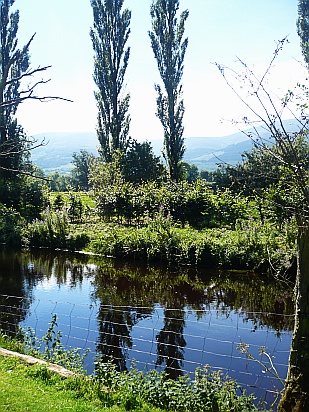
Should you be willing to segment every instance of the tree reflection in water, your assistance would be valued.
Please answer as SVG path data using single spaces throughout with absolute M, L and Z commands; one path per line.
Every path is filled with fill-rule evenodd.
M 0 294 L 0 330 L 5 331 L 8 335 L 12 336 L 16 335 L 17 330 L 19 323 L 23 321 L 26 317 L 32 300 L 32 293 L 35 283 L 31 274 L 31 266 L 29 267 L 27 259 L 25 260 L 20 258 L 20 253 L 3 249 L 0 252 Z
M 64 252 L 36 251 L 26 252 L 14 251 L 3 248 L 0 251 L 0 329 L 13 336 L 16 335 L 17 329 L 20 323 L 24 321 L 28 315 L 32 303 L 34 299 L 34 291 L 40 282 L 44 280 L 55 279 L 59 288 L 69 279 L 71 288 L 81 287 L 85 275 L 91 276 L 91 271 L 85 269 L 87 263 L 89 259 L 87 256 L 81 256 L 74 254 L 69 254 Z
M 171 309 L 165 308 L 164 311 L 164 326 L 161 331 L 157 334 L 156 338 L 158 343 L 157 348 L 158 357 L 156 363 L 157 366 L 165 363 L 165 368 L 164 370 L 170 378 L 175 379 L 183 374 L 182 370 L 184 355 L 184 348 L 186 344 L 183 333 L 185 324 L 184 315 L 185 314 L 184 310 Z
M 225 273 L 220 271 L 209 273 L 200 269 L 178 268 L 172 271 L 162 267 L 148 267 L 138 266 L 132 263 L 123 263 L 112 260 L 100 260 L 94 257 L 58 252 L 41 252 L 22 253 L 0 252 L 0 304 L 11 307 L 11 311 L 0 311 L 0 326 L 12 333 L 16 331 L 18 324 L 28 316 L 31 303 L 35 295 L 35 288 L 42 282 L 56 284 L 59 289 L 64 285 L 72 291 L 83 288 L 86 278 L 92 286 L 89 302 L 78 302 L 76 297 L 76 304 L 94 304 L 98 307 L 97 320 L 96 349 L 104 360 L 112 356 L 119 370 L 126 370 L 128 357 L 132 355 L 133 348 L 132 331 L 144 319 L 150 318 L 159 306 L 164 312 L 162 329 L 157 331 L 154 337 L 157 345 L 155 365 L 163 368 L 172 377 L 179 376 L 186 360 L 186 341 L 190 328 L 185 322 L 187 311 L 192 311 L 197 321 L 208 311 L 215 309 L 217 314 L 226 316 L 233 311 L 242 314 L 243 321 L 252 322 L 256 328 L 266 327 L 279 332 L 293 330 L 293 317 L 285 316 L 293 313 L 292 289 L 272 278 L 243 273 Z M 16 296 L 20 299 L 12 301 L 4 295 Z
M 116 364 L 119 371 L 123 371 L 127 370 L 126 363 L 126 349 L 132 347 L 132 343 L 131 332 L 134 322 L 132 318 L 130 312 L 110 307 L 110 308 L 101 305 L 98 313 L 99 333 L 99 338 L 97 346 L 97 352 L 101 354 L 101 359 L 104 363 L 111 359 Z
M 117 262 L 109 261 L 100 261 L 94 279 L 95 291 L 92 297 L 93 301 L 99 302 L 99 309 L 97 318 L 99 334 L 97 345 L 97 351 L 102 361 L 112 360 L 116 365 L 118 370 L 123 371 L 127 370 L 128 349 L 132 349 L 132 339 L 131 334 L 133 326 L 137 324 L 141 319 L 151 316 L 153 307 L 144 307 L 141 311 L 140 306 L 146 306 L 146 297 L 144 288 L 145 284 L 141 280 L 141 274 L 140 269 L 133 270 L 131 266 L 117 264 Z

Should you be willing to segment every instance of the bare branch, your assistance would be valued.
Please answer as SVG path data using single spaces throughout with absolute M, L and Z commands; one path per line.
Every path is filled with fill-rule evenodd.
M 255 146 L 267 152 L 272 159 L 278 164 L 285 168 L 290 172 L 286 177 L 291 179 L 291 189 L 296 186 L 301 194 L 306 206 L 302 205 L 294 205 L 294 213 L 299 214 L 308 221 L 308 214 L 305 209 L 309 207 L 308 171 L 304 166 L 295 143 L 300 142 L 308 137 L 308 128 L 309 118 L 306 112 L 308 105 L 299 103 L 301 97 L 307 101 L 309 94 L 308 89 L 303 85 L 298 84 L 294 87 L 300 89 L 300 93 L 289 90 L 285 97 L 280 99 L 275 93 L 270 92 L 267 86 L 265 85 L 271 71 L 275 64 L 276 60 L 284 45 L 288 40 L 285 38 L 278 42 L 272 58 L 263 75 L 259 78 L 239 57 L 238 61 L 245 70 L 240 74 L 234 70 L 222 65 L 215 63 L 228 86 L 253 116 L 253 121 L 247 117 L 242 118 L 244 124 L 252 127 L 254 131 L 241 131 L 246 135 L 254 142 Z M 285 109 L 290 112 L 297 125 L 293 132 L 288 131 L 282 117 Z M 276 145 L 271 145 L 269 139 L 265 140 L 261 134 L 261 128 L 269 133 L 269 138 L 273 140 Z M 240 87 L 236 88 L 230 79 L 231 77 L 241 83 Z M 291 106 L 296 98 L 296 111 Z M 247 94 L 246 97 L 242 92 L 244 89 Z M 290 184 L 285 180 L 287 186 Z M 253 98 L 253 102 L 248 97 Z M 277 169 L 275 173 L 280 173 Z M 248 87 L 246 89 L 243 84 Z M 300 111 L 300 115 L 296 112 Z M 281 177 L 277 175 L 277 179 Z
M 17 169 L 11 168 L 7 168 L 0 165 L 0 170 L 3 170 L 16 173 L 16 175 L 20 174 L 22 175 L 31 177 L 48 182 L 50 182 L 53 180 L 46 178 L 48 177 L 38 175 L 33 172 L 33 173 Z
M 25 73 L 24 73 L 19 76 L 6 81 L 6 85 L 8 85 L 15 82 L 19 82 L 20 81 L 26 77 L 32 76 L 37 73 L 40 72 L 44 71 L 52 67 L 50 64 L 49 66 L 39 67 L 35 69 L 31 69 Z

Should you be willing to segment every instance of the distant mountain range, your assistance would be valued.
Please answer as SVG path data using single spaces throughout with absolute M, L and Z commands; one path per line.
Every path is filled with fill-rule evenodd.
M 99 143 L 95 132 L 75 133 L 47 133 L 35 135 L 34 138 L 39 142 L 44 141 L 43 145 L 32 150 L 32 161 L 40 167 L 47 173 L 58 171 L 61 173 L 69 172 L 72 168 L 72 154 L 83 149 L 97 155 Z M 252 142 L 247 135 L 242 132 L 239 132 L 234 134 L 220 137 L 192 137 L 184 139 L 186 148 L 184 159 L 188 163 L 197 165 L 200 170 L 206 170 L 210 171 L 216 169 L 219 163 L 225 163 L 234 165 L 241 160 L 241 154 L 252 149 Z M 151 143 L 156 155 L 162 157 L 163 140 L 153 140 Z M 262 132 L 262 137 L 267 138 L 267 132 Z M 286 125 L 292 124 L 291 121 L 285 121 Z
M 98 148 L 99 143 L 97 139 L 96 133 L 92 132 L 70 133 L 60 133 L 62 132 L 54 133 L 50 132 L 48 133 L 38 134 L 33 136 L 37 143 L 43 142 L 43 144 L 31 151 L 31 160 L 40 167 L 47 173 L 58 171 L 61 173 L 69 172 L 72 168 L 72 156 L 74 152 L 78 152 L 83 149 L 84 149 L 98 156 L 97 146 Z

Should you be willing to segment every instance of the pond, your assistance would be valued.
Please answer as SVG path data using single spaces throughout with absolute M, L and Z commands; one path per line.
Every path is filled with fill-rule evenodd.
M 153 368 L 167 372 L 173 379 L 184 373 L 193 374 L 196 368 L 209 364 L 212 370 L 219 370 L 235 379 L 242 388 L 269 403 L 274 399 L 276 391 L 282 388 L 280 381 L 261 366 L 256 360 L 261 360 L 269 366 L 266 355 L 260 357 L 259 348 L 266 347 L 280 378 L 285 379 L 293 325 L 292 288 L 271 278 L 260 277 L 253 273 L 247 273 L 198 270 L 189 267 L 179 268 L 148 267 L 85 255 L 60 252 L 41 251 L 37 252 L 10 252 L 2 250 L 0 254 L 0 326 L 11 334 L 15 334 L 18 327 L 32 327 L 39 338 L 45 334 L 53 315 L 57 315 L 58 328 L 62 331 L 62 342 L 68 347 L 77 347 L 83 350 L 90 349 L 85 364 L 87 371 L 92 373 L 94 357 L 98 354 L 107 359 L 112 356 L 119 370 L 129 369 L 132 365 L 145 372 Z M 247 344 L 254 360 L 247 359 L 237 348 L 240 343 Z

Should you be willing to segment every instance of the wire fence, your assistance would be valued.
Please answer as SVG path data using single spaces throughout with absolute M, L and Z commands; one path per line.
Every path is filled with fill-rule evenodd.
M 85 368 L 90 374 L 93 370 L 93 361 L 98 354 L 103 360 L 112 358 L 120 370 L 127 370 L 133 365 L 140 370 L 147 371 L 155 368 L 168 373 L 170 377 L 175 378 L 186 372 L 192 377 L 196 368 L 210 365 L 212 370 L 220 370 L 225 374 L 236 379 L 239 385 L 249 393 L 254 392 L 258 398 L 265 398 L 283 389 L 280 379 L 285 380 L 287 369 L 294 315 L 256 312 L 246 313 L 223 307 L 171 308 L 156 305 L 149 307 L 117 306 L 105 305 L 97 301 L 88 304 L 19 297 L 0 294 L 0 328 L 13 336 L 17 333 L 19 327 L 32 328 L 38 338 L 44 336 L 53 315 L 57 315 L 57 327 L 62 333 L 62 342 L 66 348 L 79 348 L 83 351 L 90 350 L 85 359 Z M 258 322 L 262 319 L 277 320 L 278 328 L 266 326 L 267 322 Z M 249 345 L 248 350 L 252 358 L 244 355 L 239 349 L 240 344 Z M 260 354 L 260 347 L 265 347 L 270 358 Z M 261 365 L 257 360 L 263 362 L 265 366 Z M 270 373 L 267 368 L 276 373 Z

